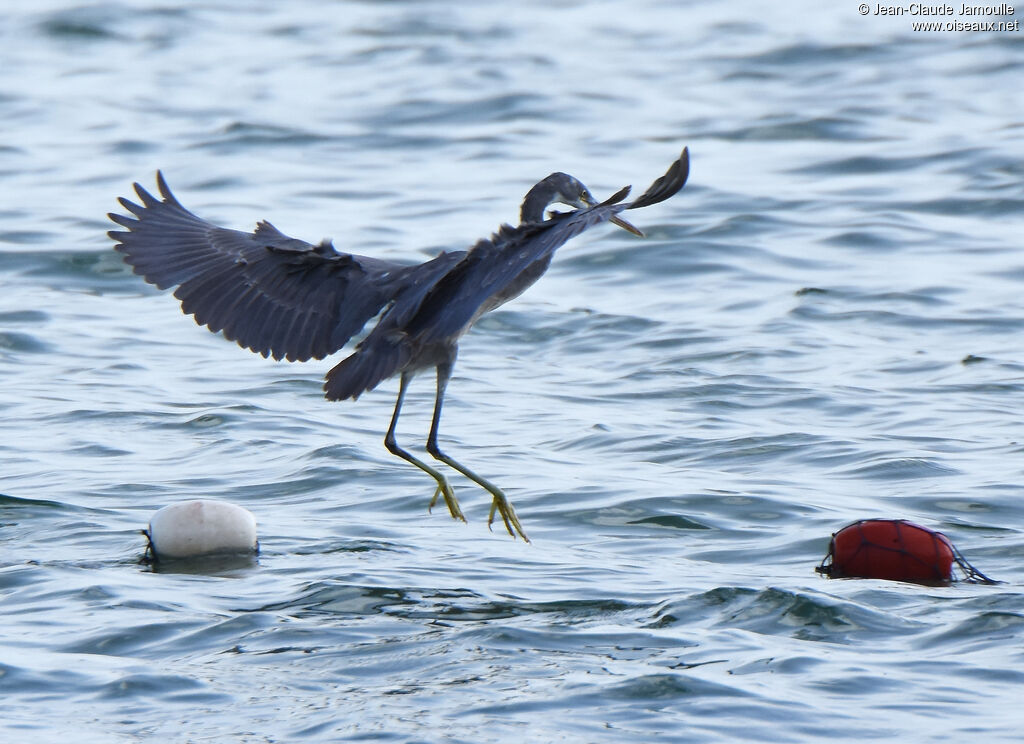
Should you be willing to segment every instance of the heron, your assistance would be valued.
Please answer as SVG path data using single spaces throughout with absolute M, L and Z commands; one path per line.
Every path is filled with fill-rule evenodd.
M 158 289 L 176 288 L 173 294 L 197 323 L 262 356 L 295 361 L 324 358 L 342 349 L 375 316 L 378 322 L 326 376 L 323 388 L 328 401 L 353 400 L 393 376 L 399 375 L 397 398 L 384 442 L 388 451 L 430 475 L 437 484 L 428 509 L 442 497 L 453 519 L 466 521 L 447 476 L 398 445 L 396 429 L 406 392 L 416 372 L 435 368 L 436 391 L 426 450 L 431 456 L 485 489 L 492 497 L 488 528 L 499 514 L 509 534 L 530 542 L 505 491 L 439 449 L 438 432 L 444 398 L 456 359 L 460 339 L 480 316 L 519 296 L 546 272 L 558 247 L 594 225 L 610 222 L 639 236 L 645 235 L 621 216 L 621 212 L 657 204 L 676 194 L 685 184 L 690 166 L 687 148 L 641 197 L 627 203 L 629 185 L 599 203 L 583 183 L 568 174 L 555 172 L 533 186 L 522 201 L 518 226 L 504 224 L 489 238 L 481 239 L 468 250 L 446 251 L 423 263 L 410 264 L 338 251 L 328 238 L 315 245 L 283 234 L 267 221 L 258 222 L 253 233 L 220 227 L 193 214 L 176 199 L 160 170 L 156 175 L 159 199 L 136 182 L 133 187 L 140 204 L 123 197 L 117 200 L 131 216 L 111 212 L 107 217 L 124 229 L 107 232 L 133 271 Z M 546 211 L 554 203 L 573 208 L 568 212 Z

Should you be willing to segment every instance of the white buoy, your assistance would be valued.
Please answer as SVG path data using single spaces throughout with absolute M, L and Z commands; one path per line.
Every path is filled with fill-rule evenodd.
M 251 512 L 235 504 L 212 500 L 192 500 L 166 506 L 155 513 L 151 519 L 147 533 L 154 560 L 192 558 L 202 556 L 254 553 L 258 550 L 256 522 Z

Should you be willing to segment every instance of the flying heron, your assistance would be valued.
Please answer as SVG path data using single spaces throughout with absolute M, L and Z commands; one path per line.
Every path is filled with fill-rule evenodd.
M 553 173 L 532 187 L 522 203 L 519 226 L 502 225 L 496 233 L 465 251 L 447 251 L 424 263 L 411 265 L 336 251 L 329 239 L 315 245 L 285 235 L 264 220 L 250 233 L 219 227 L 186 210 L 173 195 L 160 171 L 156 175 L 160 201 L 136 182 L 134 189 L 142 205 L 121 197 L 118 202 L 135 217 L 110 213 L 109 219 L 128 230 L 108 233 L 134 272 L 160 289 L 172 288 L 184 311 L 202 325 L 263 356 L 298 361 L 323 358 L 341 349 L 378 312 L 379 321 L 350 354 L 327 373 L 324 388 L 327 400 L 355 399 L 397 373 L 400 377 L 397 399 L 384 443 L 388 450 L 429 474 L 437 483 L 430 507 L 442 496 L 453 518 L 466 521 L 446 476 L 400 447 L 394 434 L 406 392 L 415 372 L 436 368 L 436 396 L 426 452 L 486 489 L 493 497 L 487 526 L 499 512 L 510 535 L 528 539 L 504 491 L 438 449 L 437 437 L 444 395 L 456 359 L 458 342 L 480 316 L 518 296 L 545 273 L 557 248 L 589 227 L 608 221 L 642 237 L 643 233 L 620 216 L 622 211 L 644 207 L 666 200 L 683 188 L 689 172 L 688 150 L 684 149 L 678 160 L 635 201 L 623 202 L 631 189 L 627 186 L 599 204 L 580 181 L 564 173 Z M 569 212 L 544 212 L 553 203 L 575 208 Z

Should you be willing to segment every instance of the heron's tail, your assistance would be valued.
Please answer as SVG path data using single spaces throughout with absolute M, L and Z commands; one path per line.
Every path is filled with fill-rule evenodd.
M 410 361 L 411 353 L 408 342 L 404 336 L 395 341 L 381 340 L 369 345 L 360 344 L 355 352 L 340 362 L 327 373 L 324 385 L 325 397 L 329 400 L 357 399 L 362 393 L 373 389 L 384 380 L 399 372 Z

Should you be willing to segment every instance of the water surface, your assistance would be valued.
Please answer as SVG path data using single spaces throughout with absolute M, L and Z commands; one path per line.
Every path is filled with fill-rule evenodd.
M 1019 94 L 1024 38 L 1018 33 L 914 33 L 907 18 L 860 17 L 854 5 L 644 2 L 519 3 L 518 13 L 473 3 L 398 2 L 163 5 L 145 1 L 83 5 L 54 0 L 8 11 L 0 56 L 0 278 L 0 672 L 5 740 L 28 742 L 241 741 L 543 742 L 968 740 L 1015 741 L 1022 724 L 1024 605 L 1018 574 L 1024 553 L 1023 302 L 1024 115 Z M 245 230 L 264 217 L 289 234 L 370 255 L 417 260 L 466 245 L 515 217 L 522 193 L 551 170 L 573 172 L 599 196 L 658 177 L 686 144 L 694 157 L 690 185 L 671 201 L 635 214 L 648 239 L 596 228 L 561 250 L 547 276 L 520 299 L 481 321 L 463 342 L 441 429 L 446 449 L 509 490 L 533 545 L 485 529 L 489 498 L 465 479 L 452 479 L 470 524 L 426 511 L 433 484 L 381 446 L 397 385 L 394 380 L 353 403 L 325 403 L 320 381 L 335 359 L 299 365 L 269 362 L 203 330 L 121 264 L 105 234 L 116 198 L 161 168 L 183 203 L 204 217 Z M 1006 584 L 936 588 L 868 581 L 826 581 L 813 573 L 832 532 L 850 520 L 900 516 L 946 532 L 978 568 Z M 256 513 L 263 551 L 258 563 L 160 572 L 139 564 L 146 520 L 160 506 L 199 496 L 233 501 Z M 425 376 L 410 393 L 399 439 L 412 448 L 426 437 L 434 384 Z

